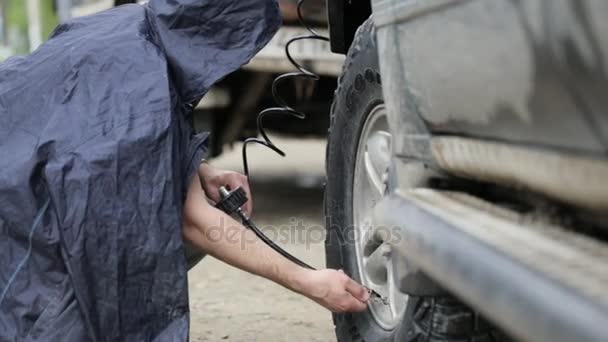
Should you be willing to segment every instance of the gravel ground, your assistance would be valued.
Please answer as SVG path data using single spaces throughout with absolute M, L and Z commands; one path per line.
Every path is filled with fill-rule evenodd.
M 246 273 L 207 257 L 189 273 L 191 320 L 191 341 L 335 341 L 330 312 L 310 301 L 264 279 Z M 277 139 L 276 143 L 288 154 L 284 159 L 270 151 L 254 146 L 250 148 L 250 166 L 254 199 L 254 221 L 271 236 L 279 237 L 282 246 L 315 267 L 324 267 L 322 200 L 322 188 L 324 180 L 324 154 L 325 142 L 320 140 L 297 140 Z M 234 149 L 211 163 L 221 168 L 242 171 L 239 144 Z M 305 228 L 294 228 L 301 222 Z

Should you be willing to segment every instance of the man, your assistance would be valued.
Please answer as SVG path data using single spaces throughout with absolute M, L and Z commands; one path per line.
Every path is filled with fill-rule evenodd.
M 365 289 L 337 270 L 310 271 L 292 264 L 266 246 L 235 221 L 207 203 L 205 196 L 217 200 L 219 185 L 248 187 L 243 176 L 198 165 L 206 150 L 207 135 L 194 135 L 191 123 L 192 104 L 196 103 L 215 82 L 244 64 L 267 43 L 280 25 L 278 6 L 274 0 L 150 0 L 147 6 L 129 5 L 71 21 L 58 27 L 49 40 L 30 56 L 13 58 L 0 65 L 0 341 L 182 341 L 188 339 L 189 317 L 184 237 L 222 261 L 277 282 L 335 311 L 362 311 L 368 298 Z M 233 227 L 240 230 L 238 242 L 218 232 Z

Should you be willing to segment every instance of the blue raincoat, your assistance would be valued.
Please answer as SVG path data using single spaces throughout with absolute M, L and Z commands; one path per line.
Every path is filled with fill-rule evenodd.
M 58 27 L 48 41 L 29 56 L 11 58 L 0 65 L 0 341 L 184 341 L 188 339 L 189 319 L 186 264 L 181 233 L 182 211 L 187 185 L 206 149 L 206 135 L 194 135 L 189 118 L 192 107 L 214 83 L 252 58 L 272 37 L 281 24 L 276 0 L 151 0 L 148 5 L 127 5 L 65 23 Z

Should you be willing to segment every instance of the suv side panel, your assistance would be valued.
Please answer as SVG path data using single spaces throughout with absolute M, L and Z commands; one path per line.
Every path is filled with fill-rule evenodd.
M 375 1 L 374 16 L 377 27 L 381 69 L 388 109 L 393 126 L 403 130 L 404 110 L 416 113 L 433 133 L 470 136 L 602 155 L 606 153 L 608 144 L 608 116 L 604 115 L 608 107 L 606 71 L 608 64 L 608 38 L 599 36 L 599 32 L 608 32 L 608 24 L 601 20 L 608 12 L 608 3 L 594 0 L 486 0 L 464 1 L 431 0 L 427 1 Z

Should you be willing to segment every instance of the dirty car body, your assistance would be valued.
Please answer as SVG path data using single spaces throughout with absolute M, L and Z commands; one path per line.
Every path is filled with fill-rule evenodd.
M 467 1 L 447 0 L 407 1 L 377 0 L 367 5 L 339 0 L 328 2 L 332 49 L 344 53 L 357 48 L 352 41 L 356 27 L 372 14 L 387 120 L 391 162 L 386 174 L 386 192 L 375 208 L 375 225 L 396 228 L 404 238 L 384 242 L 390 246 L 395 287 L 405 294 L 425 296 L 437 294 L 437 283 L 483 314 L 513 336 L 527 340 L 554 341 L 599 340 L 608 333 L 601 321 L 608 317 L 608 302 L 605 295 L 606 217 L 608 210 L 608 5 L 605 1 L 545 0 L 520 1 L 516 0 Z M 562 253 L 574 253 L 575 259 L 565 259 Z M 584 248 L 577 244 L 581 240 L 589 244 Z

